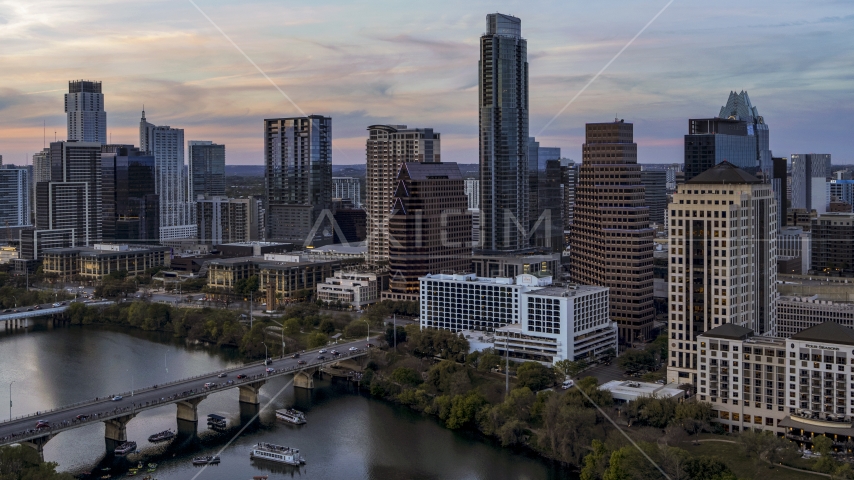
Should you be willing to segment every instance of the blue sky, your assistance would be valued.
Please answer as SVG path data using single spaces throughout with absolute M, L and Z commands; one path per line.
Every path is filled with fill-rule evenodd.
M 620 2 L 480 2 L 324 2 L 195 0 L 198 6 L 305 112 L 332 116 L 335 164 L 363 163 L 366 126 L 381 122 L 433 128 L 442 133 L 443 160 L 477 163 L 477 49 L 487 13 L 498 11 L 520 17 L 529 52 L 531 135 L 536 133 L 666 4 L 668 0 Z M 543 146 L 561 146 L 564 156 L 579 160 L 585 122 L 608 121 L 617 116 L 634 123 L 640 162 L 682 162 L 682 141 L 688 118 L 715 116 L 731 90 L 746 90 L 770 127 L 772 151 L 781 157 L 800 152 L 832 153 L 834 164 L 854 163 L 854 1 L 703 2 L 677 0 L 554 122 L 538 138 Z M 228 164 L 262 164 L 262 118 L 298 115 L 298 111 L 186 0 L 156 1 L 0 1 L 0 152 L 6 163 L 19 163 L 43 146 L 42 121 L 46 122 L 48 140 L 66 137 L 63 94 L 70 79 L 102 80 L 112 142 L 138 144 L 138 121 L 143 103 L 150 122 L 184 128 L 186 140 L 209 140 L 226 144 Z

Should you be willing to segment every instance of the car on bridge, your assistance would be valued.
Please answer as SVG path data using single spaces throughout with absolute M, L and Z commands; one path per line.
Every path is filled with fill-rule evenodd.
M 300 360 L 296 363 L 298 363 L 298 365 L 305 365 L 306 363 L 306 361 L 304 360 Z
M 323 349 L 322 349 L 317 352 L 321 354 L 327 353 L 327 350 Z
M 272 373 L 276 370 L 272 368 L 267 367 L 265 371 L 269 374 L 270 373 Z
M 323 355 L 320 355 L 316 358 L 319 360 L 324 360 L 327 358 Z
M 124 398 L 120 395 L 117 395 L 111 398 L 112 401 L 120 401 Z
M 294 353 L 291 357 L 295 359 L 300 357 L 300 354 L 298 353 Z
M 45 420 L 38 420 L 35 428 L 38 429 L 47 428 L 51 425 L 48 424 L 50 423 Z
M 89 417 L 89 415 L 79 414 L 81 415 L 77 415 L 75 418 L 80 421 L 85 420 Z
M 242 379 L 247 378 L 247 375 L 243 374 L 238 374 L 236 378 L 238 379 Z
M 227 373 L 223 372 L 218 375 L 218 378 L 223 378 L 227 377 Z
M 349 348 L 350 353 L 351 352 L 354 352 L 360 350 L 357 347 L 353 346 Z

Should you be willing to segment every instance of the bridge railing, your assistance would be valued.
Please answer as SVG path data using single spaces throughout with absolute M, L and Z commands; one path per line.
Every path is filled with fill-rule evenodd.
M 110 402 L 113 397 L 117 395 L 122 397 L 131 396 L 138 392 L 148 392 L 192 381 L 225 373 L 229 373 L 249 367 L 265 365 L 266 359 L 243 364 L 235 367 L 231 367 L 172 381 L 154 386 L 145 387 L 102 397 L 98 397 L 46 410 L 42 410 L 32 413 L 19 416 L 0 422 L 0 426 L 24 419 L 40 417 L 47 414 L 70 410 L 86 405 L 92 405 Z M 366 353 L 361 351 L 353 352 L 344 352 L 337 358 L 330 358 L 322 361 L 295 367 L 288 370 L 274 373 L 284 374 L 290 372 L 339 360 L 343 357 L 349 357 Z M 256 381 L 260 378 L 265 378 L 269 375 L 255 378 L 249 377 L 235 381 L 233 385 Z M 328 347 L 320 347 L 316 349 L 300 352 L 302 354 L 311 354 Z

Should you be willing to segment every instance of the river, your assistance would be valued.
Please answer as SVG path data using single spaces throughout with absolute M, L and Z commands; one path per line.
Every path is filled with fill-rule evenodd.
M 215 392 L 200 403 L 197 433 L 184 429 L 172 443 L 153 445 L 145 440 L 153 433 L 176 427 L 176 406 L 170 405 L 140 413 L 127 425 L 128 439 L 138 441 L 140 453 L 129 456 L 129 460 L 159 463 L 154 476 L 159 479 L 237 480 L 265 474 L 270 478 L 331 479 L 539 479 L 576 478 L 571 472 L 531 455 L 504 449 L 475 434 L 453 432 L 440 425 L 435 418 L 358 394 L 347 383 L 315 380 L 315 390 L 293 389 L 289 378 L 281 377 L 272 380 L 261 389 L 261 412 L 253 421 L 256 411 L 239 408 L 238 389 Z M 45 321 L 30 321 L 30 327 L 13 331 L 0 330 L 0 419 L 8 418 L 9 385 L 12 381 L 13 417 L 131 389 L 138 386 L 164 383 L 241 363 L 234 350 L 184 344 L 166 334 L 102 327 L 51 326 Z M 105 474 L 101 469 L 110 466 L 113 478 L 122 478 L 123 462 L 105 454 L 104 424 L 94 423 L 56 436 L 45 445 L 44 460 L 57 462 L 61 471 Z M 308 463 L 300 468 L 249 460 L 249 448 L 259 441 L 298 447 Z M 296 427 L 275 420 L 273 410 L 291 405 L 307 413 L 308 424 Z M 208 430 L 203 418 L 212 413 L 227 417 L 230 430 L 224 434 Z M 205 468 L 194 467 L 189 463 L 192 456 L 220 453 L 222 464 Z

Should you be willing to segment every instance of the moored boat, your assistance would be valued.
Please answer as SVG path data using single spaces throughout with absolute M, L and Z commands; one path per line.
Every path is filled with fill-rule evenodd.
M 300 425 L 304 424 L 307 422 L 305 414 L 302 412 L 292 408 L 290 409 L 284 409 L 276 410 L 276 418 L 293 424 Z
M 167 430 L 154 434 L 148 437 L 148 441 L 152 443 L 164 442 L 170 440 L 176 436 L 175 432 L 171 430 Z
M 296 466 L 306 463 L 304 457 L 300 454 L 299 450 L 294 448 L 267 443 L 257 443 L 250 452 L 250 459 L 261 459 Z
M 126 455 L 135 451 L 137 447 L 136 442 L 132 441 L 128 441 L 123 443 L 116 447 L 114 451 L 115 455 L 120 456 Z
M 220 463 L 220 459 L 219 455 L 214 455 L 210 456 L 196 457 L 192 459 L 192 464 L 198 466 L 205 465 L 218 464 Z

